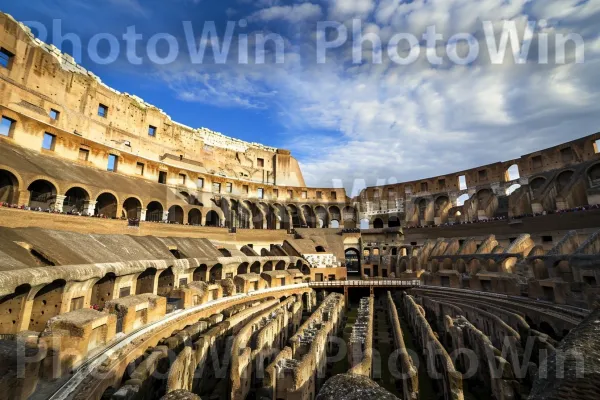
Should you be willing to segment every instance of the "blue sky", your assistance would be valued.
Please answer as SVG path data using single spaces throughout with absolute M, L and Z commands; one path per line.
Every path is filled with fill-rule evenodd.
M 33 21 L 47 30 L 46 41 L 53 42 L 53 21 L 60 20 L 62 34 L 76 33 L 83 45 L 81 64 L 119 91 L 132 93 L 165 110 L 174 120 L 193 127 L 206 127 L 241 139 L 289 149 L 300 161 L 308 186 L 344 186 L 351 192 L 362 186 L 418 179 L 503 160 L 599 131 L 600 113 L 600 0 L 251 0 L 108 0 L 101 2 L 81 0 L 0 0 L 0 9 L 21 21 Z M 483 24 L 487 20 L 499 39 L 505 20 L 513 22 L 522 39 L 527 21 L 543 20 L 547 23 L 535 26 L 526 63 L 517 64 L 509 52 L 500 65 L 489 62 Z M 376 34 L 384 46 L 384 58 L 379 64 L 370 61 L 378 55 L 367 42 L 362 48 L 352 41 L 329 51 L 326 64 L 316 63 L 317 24 L 320 20 L 344 24 L 351 37 L 353 24 L 360 20 L 362 35 Z M 204 27 L 212 21 L 222 40 L 229 20 L 235 26 L 231 50 L 225 63 L 218 64 L 210 51 L 201 64 L 190 62 L 183 22 L 188 21 L 198 39 Z M 445 60 L 441 65 L 432 65 L 425 56 L 428 50 L 423 40 L 419 39 L 420 58 L 406 66 L 392 61 L 385 51 L 395 33 L 409 33 L 419 38 L 431 25 L 445 38 L 432 50 Z M 151 62 L 145 50 L 151 36 L 168 33 L 179 43 L 178 57 L 164 66 Z M 471 33 L 479 45 L 481 56 L 463 66 L 450 63 L 448 54 L 456 48 L 445 44 L 450 36 Z M 120 52 L 114 61 L 104 66 L 89 58 L 86 50 L 93 36 L 107 33 L 119 39 Z M 266 45 L 266 65 L 255 63 L 256 37 L 261 34 L 278 34 L 284 45 L 284 63 L 274 63 L 274 44 Z M 555 35 L 579 34 L 584 44 L 585 63 L 577 63 L 575 45 L 565 46 L 565 63 L 555 63 Z M 130 63 L 122 37 L 130 26 L 143 36 L 135 52 L 143 57 L 141 65 Z M 550 38 L 549 64 L 537 64 L 540 33 Z M 239 63 L 239 46 L 245 34 L 248 38 L 249 64 Z M 167 55 L 166 41 L 158 41 L 157 52 L 162 58 Z M 101 57 L 108 55 L 106 41 L 98 46 Z M 466 55 L 465 41 L 456 46 L 457 54 Z M 404 42 L 398 54 L 406 56 L 411 50 Z M 65 41 L 62 50 L 74 54 L 74 48 Z M 363 55 L 361 62 L 353 62 L 356 55 Z M 336 39 L 331 30 L 326 40 Z

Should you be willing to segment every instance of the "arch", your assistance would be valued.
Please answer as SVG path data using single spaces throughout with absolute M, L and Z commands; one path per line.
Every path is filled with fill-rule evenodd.
M 57 190 L 56 186 L 48 180 L 43 179 L 39 179 L 34 181 L 29 185 L 27 189 L 30 193 L 29 206 L 33 208 L 50 209 L 54 204 L 56 200 Z
M 246 200 L 244 203 L 249 211 L 248 212 L 249 217 L 250 221 L 249 220 L 249 225 L 255 229 L 263 229 L 264 225 L 264 221 L 266 220 L 266 216 L 264 210 L 256 204 Z
M 178 205 L 174 205 L 169 208 L 168 213 L 168 221 L 171 223 L 179 224 L 183 224 L 184 218 L 184 212 L 182 207 Z
M 310 267 L 308 265 L 304 264 L 303 263 L 300 269 L 301 271 L 304 275 L 310 276 Z
M 352 229 L 357 227 L 356 216 L 356 211 L 353 207 L 349 206 L 346 206 L 342 211 L 342 219 L 344 228 L 351 229 Z M 368 226 L 364 229 L 368 229 Z
M 493 192 L 489 189 L 482 189 L 477 192 L 476 196 L 477 200 L 478 210 L 483 210 L 486 208 L 493 196 Z
M 31 320 L 29 326 L 29 330 L 39 332 L 43 331 L 48 320 L 61 312 L 64 291 L 66 284 L 65 280 L 60 279 L 46 285 L 39 290 L 34 296 L 31 314 Z
M 457 206 L 462 206 L 466 203 L 465 202 L 469 200 L 469 195 L 465 193 L 457 198 Z
M 237 269 L 237 274 L 247 274 L 249 269 L 249 263 L 247 262 L 243 262 L 245 263 L 240 264 Z
M 19 195 L 19 180 L 16 175 L 9 171 L 8 170 L 0 169 L 0 203 L 17 204 Z
M 342 212 L 341 212 L 339 207 L 337 206 L 330 206 L 328 209 L 329 215 L 331 219 L 332 220 L 343 221 L 343 217 Z
M 328 211 L 322 206 L 320 205 L 315 208 L 316 222 L 316 227 L 321 228 L 325 228 L 329 227 L 329 223 L 330 224 Z
M 123 204 L 123 208 L 122 215 L 128 219 L 141 219 L 141 215 L 142 205 L 141 201 L 135 197 L 128 197 Z
M 251 266 L 250 268 L 250 272 L 253 273 L 260 274 L 261 270 L 261 265 L 259 261 L 255 261 Z
M 506 195 L 509 196 L 514 193 L 514 192 L 520 188 L 521 188 L 521 185 L 519 184 L 512 184 L 506 191 Z
M 93 308 L 95 305 L 99 311 L 103 310 L 105 302 L 110 300 L 114 298 L 114 291 L 116 280 L 116 274 L 112 273 L 107 273 L 104 277 L 97 281 L 92 288 L 92 292 L 90 302 L 90 304 Z
M 330 228 L 337 229 L 339 229 L 340 228 L 340 224 L 338 220 L 334 219 L 332 219 L 330 223 Z
M 210 210 L 206 215 L 206 219 L 205 226 L 209 226 L 216 227 L 220 226 L 220 221 L 219 216 L 217 212 L 213 210 Z
M 345 265 L 349 273 L 360 273 L 360 253 L 358 249 L 354 248 L 349 248 L 344 251 L 345 257 Z
M 566 170 L 564 171 L 563 171 L 557 176 L 556 181 L 558 192 L 560 192 L 565 189 L 571 180 L 574 174 L 574 171 L 570 170 Z
M 537 177 L 530 181 L 529 185 L 531 189 L 534 196 L 538 194 L 539 190 L 542 188 L 546 181 L 546 178 L 542 177 Z
M 14 293 L 0 298 L 0 317 L 0 334 L 11 334 L 18 333 L 21 323 L 21 311 L 26 300 L 31 290 L 31 286 L 28 284 L 23 284 L 15 288 Z
M 315 249 L 317 253 L 325 253 L 326 251 L 324 247 L 319 245 L 320 246 L 316 246 Z
M 171 267 L 170 267 L 159 273 L 158 283 L 157 294 L 161 296 L 168 296 L 174 287 L 175 279 L 173 271 Z
M 286 268 L 286 262 L 283 260 L 282 260 L 276 263 L 275 270 L 285 270 Z
M 159 222 L 163 221 L 164 210 L 163 206 L 160 202 L 156 201 L 153 201 L 148 204 L 147 208 L 146 217 L 146 221 L 155 222 Z
M 589 182 L 589 183 L 591 187 L 595 187 L 600 186 L 600 163 L 595 163 L 597 164 L 592 165 L 586 172 Z
M 448 196 L 443 195 L 445 196 L 441 196 L 437 197 L 434 203 L 434 216 L 441 219 L 441 223 L 446 222 L 445 219 L 446 218 L 448 209 L 451 207 L 451 203 L 448 197 Z
M 317 226 L 317 216 L 313 209 L 308 205 L 303 205 L 301 208 L 306 224 L 309 228 L 316 228 Z
M 273 271 L 273 263 L 271 261 L 267 261 L 263 266 L 263 272 Z
M 513 164 L 506 170 L 505 175 L 505 181 L 509 182 L 510 181 L 514 181 L 520 179 L 520 174 L 519 167 L 517 164 Z
M 392 228 L 395 227 L 400 227 L 400 219 L 396 216 L 391 216 L 388 220 L 388 227 Z
M 301 223 L 300 216 L 298 210 L 296 206 L 292 204 L 288 204 L 286 208 L 287 208 L 288 212 L 291 217 L 291 221 L 292 223 L 291 227 L 295 228 L 297 227 L 301 227 Z
M 136 295 L 150 293 L 150 294 L 154 293 L 155 277 L 157 272 L 156 268 L 149 268 L 139 274 L 136 280 Z
M 418 200 L 416 204 L 417 204 L 418 220 L 423 222 L 426 218 L 427 202 L 427 200 L 423 198 Z
M 222 272 L 223 274 L 223 269 L 222 264 L 216 264 L 210 269 L 209 274 L 209 280 L 211 283 L 215 283 L 223 279 Z
M 194 270 L 193 275 L 193 281 L 207 281 L 207 274 L 208 268 L 206 264 L 202 264 Z
M 557 336 L 554 329 L 551 324 L 545 321 L 541 321 L 539 326 L 539 330 L 543 333 L 544 333 L 556 340 Z
M 199 209 L 191 209 L 188 214 L 188 224 L 190 225 L 199 226 L 201 225 L 202 215 Z
M 370 223 L 369 219 L 365 218 L 364 218 L 360 220 L 360 229 L 369 229 L 370 225 Z
M 109 218 L 116 218 L 117 214 L 118 202 L 116 196 L 111 193 L 105 192 L 99 195 L 96 200 L 95 215 L 102 216 Z
M 68 212 L 77 212 L 84 213 L 85 202 L 90 200 L 90 196 L 88 191 L 83 188 L 75 186 L 66 191 L 63 206 L 63 211 Z
M 381 218 L 377 218 L 373 221 L 373 225 L 374 229 L 382 229 L 384 227 L 384 223 L 382 219 Z

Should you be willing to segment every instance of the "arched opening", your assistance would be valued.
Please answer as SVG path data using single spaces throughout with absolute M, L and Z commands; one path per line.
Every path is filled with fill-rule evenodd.
M 0 324 L 0 334 L 14 334 L 19 331 L 21 323 L 21 311 L 24 304 L 31 289 L 30 284 L 24 284 L 17 287 L 13 293 L 0 298 Z
M 0 170 L 0 203 L 18 204 L 19 188 L 18 180 L 16 176 L 10 172 L 5 170 Z
M 360 254 L 358 250 L 354 248 L 350 248 L 345 250 L 345 264 L 348 273 L 360 273 L 360 259 L 359 254 Z
M 395 227 L 399 227 L 400 225 L 400 221 L 398 217 L 394 216 L 393 216 L 388 219 L 388 227 L 392 228 Z
M 557 339 L 556 334 L 554 330 L 551 325 L 547 322 L 546 321 L 542 321 L 539 327 L 541 332 L 546 334 L 550 336 L 552 338 Z
M 172 205 L 169 209 L 168 219 L 169 223 L 178 224 L 183 224 L 184 217 L 184 213 L 183 208 L 177 205 Z
M 200 226 L 201 224 L 201 212 L 197 209 L 193 209 L 189 211 L 188 216 L 188 224 L 191 225 L 196 226 Z
M 519 184 L 512 184 L 506 191 L 506 195 L 509 196 L 514 193 L 514 192 L 520 188 L 521 188 L 521 185 Z
M 316 228 L 317 226 L 317 220 L 316 215 L 311 207 L 307 205 L 302 205 L 302 210 L 306 224 L 309 228 Z
M 158 286 L 157 293 L 158 295 L 167 297 L 174 287 L 175 278 L 171 266 L 161 272 L 158 279 Z
M 65 194 L 65 199 L 63 205 L 63 211 L 69 213 L 84 213 L 85 202 L 90 199 L 89 195 L 85 189 L 78 187 L 73 187 L 68 190 Z
M 249 269 L 249 264 L 248 262 L 244 262 L 238 266 L 237 272 L 238 276 L 240 274 L 247 274 Z
M 33 208 L 39 208 L 43 210 L 49 209 L 55 204 L 57 191 L 53 184 L 45 180 L 36 180 L 29 185 L 28 190 L 30 194 L 29 206 Z
M 137 220 L 141 218 L 141 212 L 142 206 L 140 201 L 137 198 L 131 197 L 126 199 L 123 206 L 122 216 L 128 219 Z
M 447 214 L 448 210 L 451 206 L 450 199 L 446 196 L 440 196 L 435 200 L 434 205 L 434 214 L 435 218 L 439 218 L 439 223 L 443 223 L 447 222 Z
M 278 270 L 284 270 L 286 269 L 286 265 L 285 261 L 282 260 L 277 263 L 275 269 Z
M 317 227 L 320 228 L 328 228 L 330 223 L 328 214 L 326 209 L 322 206 L 317 206 L 315 209 Z
M 265 263 L 263 267 L 263 272 L 273 271 L 273 265 L 271 261 L 269 261 Z
M 259 261 L 255 261 L 251 266 L 250 268 L 250 272 L 253 273 L 260 274 L 261 270 L 261 266 Z
M 574 174 L 574 172 L 570 170 L 568 170 L 561 172 L 557 177 L 556 182 L 558 191 L 560 192 L 566 188 L 571 180 Z
M 348 229 L 352 229 L 357 227 L 356 219 L 357 219 L 355 210 L 353 207 L 347 206 L 343 209 L 342 214 L 342 219 L 344 227 Z
M 542 177 L 538 177 L 530 181 L 529 185 L 531 189 L 534 196 L 537 196 L 544 185 L 546 181 L 546 179 Z
M 339 229 L 340 228 L 340 224 L 338 220 L 334 219 L 332 219 L 330 223 L 330 228 L 337 229 Z
M 520 173 L 519 168 L 517 164 L 513 164 L 506 170 L 505 175 L 505 181 L 512 181 L 516 180 L 520 178 Z
M 300 227 L 301 225 L 300 219 L 297 207 L 294 205 L 289 204 L 291 205 L 287 205 L 287 210 L 288 208 L 289 215 L 291 215 L 292 227 L 295 228 Z
M 360 220 L 360 229 L 364 230 L 369 229 L 370 224 L 368 219 L 365 218 Z
M 457 206 L 462 206 L 466 203 L 465 202 L 469 200 L 469 195 L 467 194 L 463 194 L 457 198 Z
M 193 281 L 207 281 L 207 273 L 208 269 L 206 264 L 202 264 L 194 270 L 193 275 Z
M 169 252 L 177 259 L 184 259 L 188 258 L 185 254 L 176 247 L 171 247 L 170 249 L 169 247 Z
M 493 192 L 489 189 L 483 189 L 478 192 L 477 191 L 478 210 L 485 210 L 488 206 L 490 202 L 493 197 Z
M 210 281 L 211 283 L 215 283 L 223 279 L 222 274 L 222 270 L 223 268 L 221 264 L 215 264 L 210 270 Z
M 317 253 L 325 253 L 326 251 L 324 247 L 322 246 L 316 246 L 315 249 Z
M 150 293 L 150 294 L 154 293 L 155 278 L 157 270 L 154 268 L 148 268 L 139 275 L 136 280 L 136 295 Z
M 91 306 L 101 311 L 104 309 L 105 302 L 113 299 L 113 293 L 115 285 L 116 279 L 116 275 L 113 273 L 109 273 L 95 283 L 92 289 L 92 293 L 90 301 Z
M 590 185 L 590 187 L 596 187 L 600 186 L 600 164 L 596 164 L 592 166 L 592 167 L 588 169 L 587 173 Z
M 303 264 L 300 269 L 303 274 L 309 276 L 310 276 L 310 267 L 308 265 L 304 264 Z
M 147 208 L 146 217 L 146 221 L 155 222 L 161 222 L 163 219 L 164 210 L 162 204 L 157 201 L 153 201 L 148 204 Z
M 66 283 L 64 280 L 56 280 L 40 289 L 36 294 L 33 301 L 31 316 L 31 320 L 29 326 L 29 330 L 39 332 L 43 331 L 49 319 L 59 314 L 61 310 L 63 298 L 63 294 Z
M 376 218 L 373 223 L 373 227 L 376 229 L 382 229 L 384 226 L 383 220 L 380 218 Z
M 217 212 L 213 210 L 211 210 L 207 213 L 206 218 L 205 226 L 218 227 L 220 224 L 219 216 Z
M 417 204 L 418 216 L 419 221 L 425 221 L 426 217 L 427 203 L 426 199 L 420 199 Z
M 118 205 L 116 197 L 110 193 L 101 193 L 96 200 L 97 202 L 95 209 L 95 215 L 104 217 L 109 218 L 116 218 Z

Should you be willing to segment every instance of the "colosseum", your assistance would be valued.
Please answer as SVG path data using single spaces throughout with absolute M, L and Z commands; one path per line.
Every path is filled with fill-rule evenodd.
M 8 14 L 0 14 L 0 83 L 0 399 L 95 399 L 112 400 L 167 399 L 276 400 L 379 399 L 429 400 L 600 399 L 600 347 L 598 299 L 600 287 L 600 132 L 510 160 L 410 182 L 369 187 L 352 199 L 343 188 L 307 187 L 299 164 L 290 151 L 235 139 L 205 128 L 195 129 L 174 121 L 158 107 L 110 87 L 58 49 L 35 38 L 31 31 Z

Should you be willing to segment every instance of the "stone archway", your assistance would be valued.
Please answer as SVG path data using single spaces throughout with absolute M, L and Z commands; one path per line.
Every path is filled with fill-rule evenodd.
M 103 216 L 107 218 L 116 218 L 118 205 L 118 199 L 112 194 L 107 192 L 99 195 L 96 200 L 95 215 L 99 216 Z
M 393 216 L 388 219 L 388 227 L 392 228 L 395 227 L 400 227 L 400 221 L 398 217 L 397 216 Z
M 17 177 L 11 172 L 6 170 L 0 169 L 0 203 L 17 204 L 19 195 L 19 181 Z
M 157 201 L 153 201 L 148 204 L 147 208 L 146 217 L 146 221 L 155 222 L 159 222 L 163 221 L 164 211 L 164 209 L 161 203 Z
M 52 208 L 56 200 L 57 190 L 54 184 L 44 179 L 40 179 L 33 182 L 28 186 L 28 190 L 30 194 L 29 206 L 33 208 L 40 208 L 44 210 Z
M 175 279 L 174 274 L 171 267 L 169 267 L 161 272 L 159 275 L 158 282 L 157 294 L 161 296 L 168 296 L 171 291 L 172 291 L 174 287 Z
M 37 292 L 34 297 L 31 314 L 31 320 L 29 326 L 29 330 L 39 332 L 43 331 L 48 320 L 53 317 L 60 314 L 62 306 L 64 290 L 66 285 L 66 281 L 61 279 L 52 282 L 46 285 Z
M 206 219 L 205 226 L 217 227 L 220 226 L 220 221 L 219 216 L 217 212 L 213 210 L 211 210 L 206 214 Z
M 170 223 L 179 224 L 183 224 L 184 218 L 184 212 L 182 207 L 177 205 L 174 205 L 169 208 L 168 220 Z
M 188 214 L 188 224 L 190 225 L 199 226 L 201 225 L 202 215 L 199 209 L 191 209 Z
M 80 187 L 72 187 L 65 193 L 65 197 L 63 205 L 63 212 L 74 212 L 85 213 L 85 203 L 90 200 L 90 196 L 88 192 L 84 189 Z
M 384 223 L 382 219 L 380 218 L 376 218 L 373 222 L 373 228 L 376 229 L 380 229 L 384 228 Z
M 133 197 L 129 197 L 131 198 L 127 198 L 123 204 L 122 216 L 128 219 L 132 219 L 133 220 L 137 219 L 141 219 L 141 215 L 142 205 L 139 199 Z
M 149 268 L 139 274 L 136 280 L 136 295 L 150 293 L 154 293 L 155 278 L 157 270 L 154 268 Z

